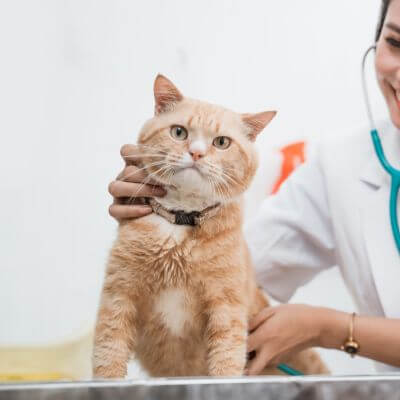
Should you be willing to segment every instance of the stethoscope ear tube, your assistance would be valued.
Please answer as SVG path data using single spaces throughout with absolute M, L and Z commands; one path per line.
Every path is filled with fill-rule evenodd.
M 367 50 L 364 55 L 362 59 L 361 72 L 362 82 L 362 86 L 367 114 L 370 125 L 370 127 L 371 131 L 376 129 L 374 122 L 374 119 L 372 113 L 371 105 L 369 99 L 367 84 L 366 79 L 366 73 L 365 73 L 367 57 L 371 51 L 376 50 L 376 45 L 371 45 Z

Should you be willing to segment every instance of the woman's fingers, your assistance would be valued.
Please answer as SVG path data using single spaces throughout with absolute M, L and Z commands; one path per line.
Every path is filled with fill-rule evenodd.
M 256 375 L 260 374 L 263 369 L 265 368 L 269 361 L 268 352 L 267 348 L 263 346 L 256 354 L 255 359 L 254 357 L 251 361 L 250 360 L 246 369 L 246 375 Z
M 117 177 L 117 180 L 119 180 L 131 182 L 143 182 L 146 178 L 147 177 L 145 171 L 135 166 L 131 165 L 130 166 L 126 166 Z
M 264 324 L 269 325 L 266 321 L 270 319 L 274 314 L 270 312 L 271 313 L 264 313 L 262 314 L 263 318 L 261 323 L 257 325 L 257 328 L 252 330 L 249 336 L 248 335 L 247 346 L 247 352 L 249 353 L 258 349 L 268 340 L 267 334 L 266 333 L 267 329 Z
M 141 155 L 139 150 L 139 146 L 128 144 L 126 144 L 121 147 L 120 152 L 121 156 L 124 160 L 127 166 L 128 165 L 136 165 L 139 160 Z
M 249 324 L 249 331 L 251 332 L 256 329 L 258 328 L 258 326 L 262 324 L 265 320 L 269 318 L 274 314 L 275 310 L 273 307 L 267 307 L 262 310 L 254 317 L 250 319 Z
M 153 209 L 149 206 L 143 205 L 128 205 L 112 204 L 109 208 L 109 214 L 116 219 L 119 220 L 141 217 L 151 213 Z
M 250 334 L 247 341 L 247 352 L 249 353 L 256 350 L 260 348 L 265 341 L 266 340 L 265 336 L 265 332 L 262 328 L 263 323 L 274 315 L 275 311 L 273 307 L 265 308 L 249 321 L 249 330 Z
M 158 185 L 158 183 L 152 179 L 147 176 L 146 172 L 142 169 L 132 165 L 125 167 L 123 171 L 118 175 L 117 180 L 128 182 L 142 183 L 145 182 L 151 185 Z
M 149 185 L 140 183 L 124 182 L 120 180 L 115 181 L 111 182 L 108 188 L 109 192 L 114 198 L 131 197 L 152 197 L 157 196 L 161 197 L 165 195 L 165 190 L 157 186 Z
M 166 194 L 166 190 L 159 186 L 158 183 L 151 179 L 143 169 L 138 167 L 141 157 L 143 157 L 143 151 L 140 146 L 127 144 L 121 147 L 120 153 L 126 164 L 125 168 L 118 176 L 115 181 L 111 182 L 108 188 L 109 192 L 114 198 L 114 203 L 110 206 L 109 211 L 111 216 L 120 221 L 125 219 L 136 218 L 152 213 L 152 207 L 141 204 L 126 204 L 128 199 L 130 203 L 140 202 L 138 198 L 147 197 L 161 197 Z
M 265 341 L 263 329 L 259 328 L 256 330 L 248 336 L 247 343 L 247 352 L 249 353 L 258 349 L 262 346 Z

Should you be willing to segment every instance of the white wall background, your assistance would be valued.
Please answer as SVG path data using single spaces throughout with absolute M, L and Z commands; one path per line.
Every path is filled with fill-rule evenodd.
M 168 0 L 35 0 L 0 0 L 0 199 L 0 345 L 57 342 L 91 326 L 94 321 L 106 256 L 115 235 L 116 224 L 108 215 L 109 196 L 106 187 L 123 166 L 118 151 L 123 143 L 134 142 L 141 124 L 151 116 L 153 108 L 152 85 L 156 73 L 161 72 L 172 79 L 189 96 L 207 100 L 244 112 L 276 108 L 280 113 L 259 143 L 261 156 L 265 163 L 274 149 L 293 140 L 306 139 L 328 134 L 341 135 L 367 122 L 362 102 L 359 72 L 362 52 L 372 43 L 380 0 L 246 0 Z M 353 306 L 336 272 L 327 272 L 299 292 L 293 300 L 351 310 Z M 324 352 L 333 370 L 338 373 L 359 373 L 371 371 L 370 362 L 351 360 L 338 352 Z M 383 107 L 380 103 L 375 105 L 381 115 Z M 380 101 L 376 91 L 373 96 Z

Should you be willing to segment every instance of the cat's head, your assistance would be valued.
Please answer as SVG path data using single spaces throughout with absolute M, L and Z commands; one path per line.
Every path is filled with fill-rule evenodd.
M 276 111 L 268 111 L 255 114 L 240 114 L 212 104 L 184 97 L 171 81 L 159 74 L 154 82 L 155 116 L 145 124 L 140 133 L 138 143 L 142 147 L 143 165 L 154 180 L 167 187 L 172 187 L 184 192 L 193 193 L 200 193 L 216 202 L 224 203 L 240 195 L 248 188 L 258 166 L 258 159 L 254 144 L 257 136 L 275 116 Z

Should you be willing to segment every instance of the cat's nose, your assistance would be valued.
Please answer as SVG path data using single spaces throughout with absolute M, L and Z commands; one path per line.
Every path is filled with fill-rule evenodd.
M 196 161 L 203 157 L 204 155 L 205 154 L 200 151 L 189 151 L 190 154 L 193 160 Z

